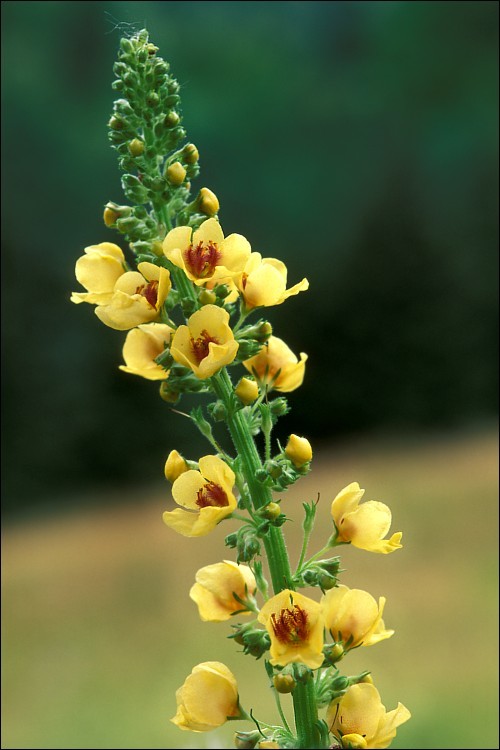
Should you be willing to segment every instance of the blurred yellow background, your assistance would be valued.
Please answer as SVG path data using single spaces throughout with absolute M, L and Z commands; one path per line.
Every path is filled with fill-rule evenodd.
M 94 748 L 231 747 L 234 729 L 248 729 L 244 723 L 232 723 L 208 735 L 182 733 L 168 721 L 175 713 L 175 692 L 195 664 L 208 660 L 223 660 L 237 676 L 243 705 L 265 721 L 278 721 L 262 663 L 238 652 L 239 646 L 225 637 L 232 632 L 229 624 L 202 623 L 188 594 L 198 568 L 232 555 L 222 541 L 237 522 L 225 522 L 206 538 L 184 539 L 162 525 L 161 512 L 172 507 L 169 485 L 162 487 L 143 486 L 140 498 L 125 494 L 111 508 L 103 495 L 101 508 L 7 528 L 3 543 L 4 649 L 3 748 Z M 388 711 L 400 701 L 412 710 L 413 718 L 399 730 L 393 748 L 494 748 L 497 741 L 498 665 L 497 534 L 497 433 L 451 434 L 421 442 L 359 441 L 340 446 L 321 445 L 315 453 L 312 472 L 284 496 L 283 504 L 292 521 L 285 526 L 292 561 L 297 559 L 301 536 L 302 502 L 320 497 L 318 517 L 310 548 L 315 552 L 331 532 L 329 506 L 336 492 L 353 480 L 366 489 L 365 498 L 385 501 L 393 511 L 392 531 L 403 530 L 403 549 L 387 557 L 340 546 L 344 584 L 388 597 L 384 619 L 396 636 L 373 647 L 355 650 L 340 665 L 344 674 L 370 669 Z

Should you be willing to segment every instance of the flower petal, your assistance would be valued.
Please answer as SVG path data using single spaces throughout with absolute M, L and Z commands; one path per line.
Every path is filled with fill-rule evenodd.
M 187 226 L 181 226 L 173 229 L 168 233 L 163 241 L 163 251 L 165 256 L 170 260 L 172 260 L 171 254 L 174 249 L 178 249 L 181 251 L 187 248 L 191 243 L 192 229 Z
M 209 218 L 201 224 L 199 228 L 194 233 L 192 243 L 195 248 L 201 241 L 204 244 L 214 243 L 220 246 L 225 238 L 221 227 L 218 221 L 214 218 Z
M 341 490 L 334 499 L 332 503 L 331 510 L 332 516 L 338 528 L 340 521 L 345 514 L 353 511 L 357 508 L 364 494 L 365 490 L 360 488 L 359 484 L 357 482 L 353 482 Z

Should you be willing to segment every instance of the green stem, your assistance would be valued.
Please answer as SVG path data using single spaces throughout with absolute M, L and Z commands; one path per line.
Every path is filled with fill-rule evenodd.
M 320 735 L 317 723 L 318 721 L 318 713 L 315 696 L 314 685 L 313 680 L 309 680 L 306 684 L 298 682 L 292 694 L 294 708 L 298 747 L 303 748 L 314 749 L 322 747 Z
M 212 385 L 217 396 L 225 405 L 227 412 L 227 424 L 236 450 L 241 460 L 242 472 L 247 484 L 254 508 L 258 510 L 272 501 L 271 491 L 260 482 L 255 475 L 263 468 L 261 459 L 250 431 L 244 412 L 240 409 L 235 410 L 233 385 L 226 369 L 224 368 L 212 378 Z M 313 681 L 309 680 L 306 684 L 298 683 L 293 693 L 293 700 L 298 743 L 297 748 L 312 749 L 321 747 L 321 740 L 317 725 L 318 715 Z M 268 533 L 263 539 L 273 586 L 274 594 L 287 588 L 294 589 L 289 560 L 284 538 L 281 528 L 271 526 Z
M 285 728 L 291 735 L 292 733 L 286 718 L 284 714 L 283 709 L 281 704 L 280 695 L 276 689 L 273 689 L 273 692 L 275 699 L 278 711 L 279 714 Z
M 300 573 L 303 565 L 309 541 L 311 535 L 312 529 L 308 529 L 304 531 L 302 547 L 300 557 L 296 569 L 296 574 Z
M 224 367 L 219 373 L 212 377 L 212 383 L 217 396 L 225 404 L 228 416 L 227 423 L 235 448 L 241 459 L 242 465 L 242 472 L 246 481 L 255 511 L 272 501 L 271 491 L 262 484 L 256 477 L 256 473 L 263 468 L 261 460 L 254 441 L 249 429 L 246 418 L 241 409 L 234 411 L 234 405 L 233 386 L 226 369 Z M 281 529 L 271 526 L 268 533 L 263 539 L 268 561 L 273 587 L 275 593 L 287 588 L 294 589 L 287 550 Z

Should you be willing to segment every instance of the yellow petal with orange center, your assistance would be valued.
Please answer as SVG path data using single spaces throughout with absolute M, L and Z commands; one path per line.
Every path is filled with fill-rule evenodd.
M 265 625 L 271 639 L 270 656 L 270 664 L 284 666 L 290 663 L 301 662 L 313 669 L 318 668 L 323 662 L 324 627 L 323 614 L 321 605 L 297 592 L 286 589 L 268 600 L 259 613 L 258 620 Z

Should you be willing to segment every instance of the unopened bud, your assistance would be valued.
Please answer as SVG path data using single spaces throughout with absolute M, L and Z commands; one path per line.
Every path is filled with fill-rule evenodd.
M 345 652 L 342 643 L 336 643 L 326 648 L 325 649 L 325 656 L 330 664 L 334 664 L 339 661 L 343 658 Z
M 318 579 L 318 584 L 323 591 L 332 589 L 336 586 L 337 580 L 336 576 L 330 574 L 324 571 L 319 574 Z
M 278 693 L 284 694 L 292 692 L 296 686 L 296 682 L 292 675 L 284 673 L 286 674 L 276 674 L 273 679 L 274 686 Z
M 260 326 L 256 336 L 255 337 L 257 341 L 263 343 L 269 339 L 272 334 L 273 330 L 271 323 L 264 321 Z
M 282 466 L 277 462 L 273 460 L 268 460 L 270 461 L 266 461 L 264 468 L 270 475 L 274 479 L 279 479 L 283 471 Z
M 144 143 L 141 139 L 135 138 L 128 143 L 128 149 L 130 153 L 133 157 L 137 157 L 143 154 L 145 147 Z
M 157 106 L 159 103 L 159 97 L 157 93 L 153 91 L 147 95 L 146 100 L 147 105 L 153 108 Z
M 110 208 L 106 206 L 103 213 L 103 218 L 104 222 L 107 227 L 112 227 L 120 216 L 117 212 Z
M 368 747 L 366 739 L 362 735 L 355 733 L 347 734 L 342 736 L 341 740 L 343 748 L 351 748 L 354 750 L 363 750 Z
M 229 295 L 231 291 L 228 285 L 226 284 L 220 284 L 214 287 L 214 291 L 218 299 L 224 299 Z M 189 183 L 187 183 L 186 186 L 187 187 Z
M 124 125 L 124 120 L 115 116 L 112 116 L 108 122 L 108 126 L 112 129 L 115 130 L 119 130 L 123 129 Z
M 183 182 L 186 176 L 186 171 L 180 162 L 176 161 L 168 167 L 166 171 L 166 175 L 170 183 L 175 186 L 180 186 Z
M 225 545 L 231 548 L 235 548 L 237 545 L 238 540 L 238 536 L 237 532 L 233 532 L 225 537 Z
M 217 301 L 217 297 L 213 291 L 207 289 L 203 289 L 199 296 L 199 301 L 201 305 L 213 304 Z
M 180 476 L 189 469 L 185 460 L 177 450 L 172 450 L 169 454 L 164 469 L 165 478 L 172 483 Z
M 305 438 L 292 434 L 289 439 L 285 449 L 285 454 L 292 462 L 297 467 L 301 467 L 312 459 L 312 448 L 308 440 Z
M 259 389 L 257 384 L 255 381 L 245 377 L 242 377 L 235 389 L 235 392 L 238 398 L 246 405 L 253 403 L 257 398 L 259 394 Z
M 151 249 L 154 254 L 159 257 L 163 257 L 163 247 L 162 242 L 158 241 L 154 241 L 151 245 Z
M 312 670 L 308 668 L 305 664 L 295 663 L 294 666 L 294 674 L 296 681 L 303 683 L 307 683 L 312 677 Z
M 205 187 L 200 190 L 198 201 L 199 210 L 207 216 L 211 217 L 216 215 L 220 207 L 220 205 L 216 195 L 212 191 Z
M 185 146 L 183 150 L 184 160 L 189 164 L 195 164 L 199 159 L 199 154 L 198 150 L 195 145 L 190 143 Z
M 164 124 L 168 127 L 172 127 L 176 126 L 179 122 L 180 118 L 177 112 L 173 111 L 172 111 L 165 117 L 164 122 Z
M 269 402 L 269 407 L 273 415 L 279 417 L 285 415 L 289 410 L 288 403 L 285 397 L 278 397 Z
M 180 395 L 177 391 L 172 390 L 168 384 L 166 380 L 161 383 L 160 387 L 159 392 L 161 398 L 168 403 L 175 403 L 180 399 Z
M 272 521 L 276 519 L 281 513 L 281 509 L 279 504 L 275 502 L 270 502 L 261 510 L 261 514 L 264 518 Z

